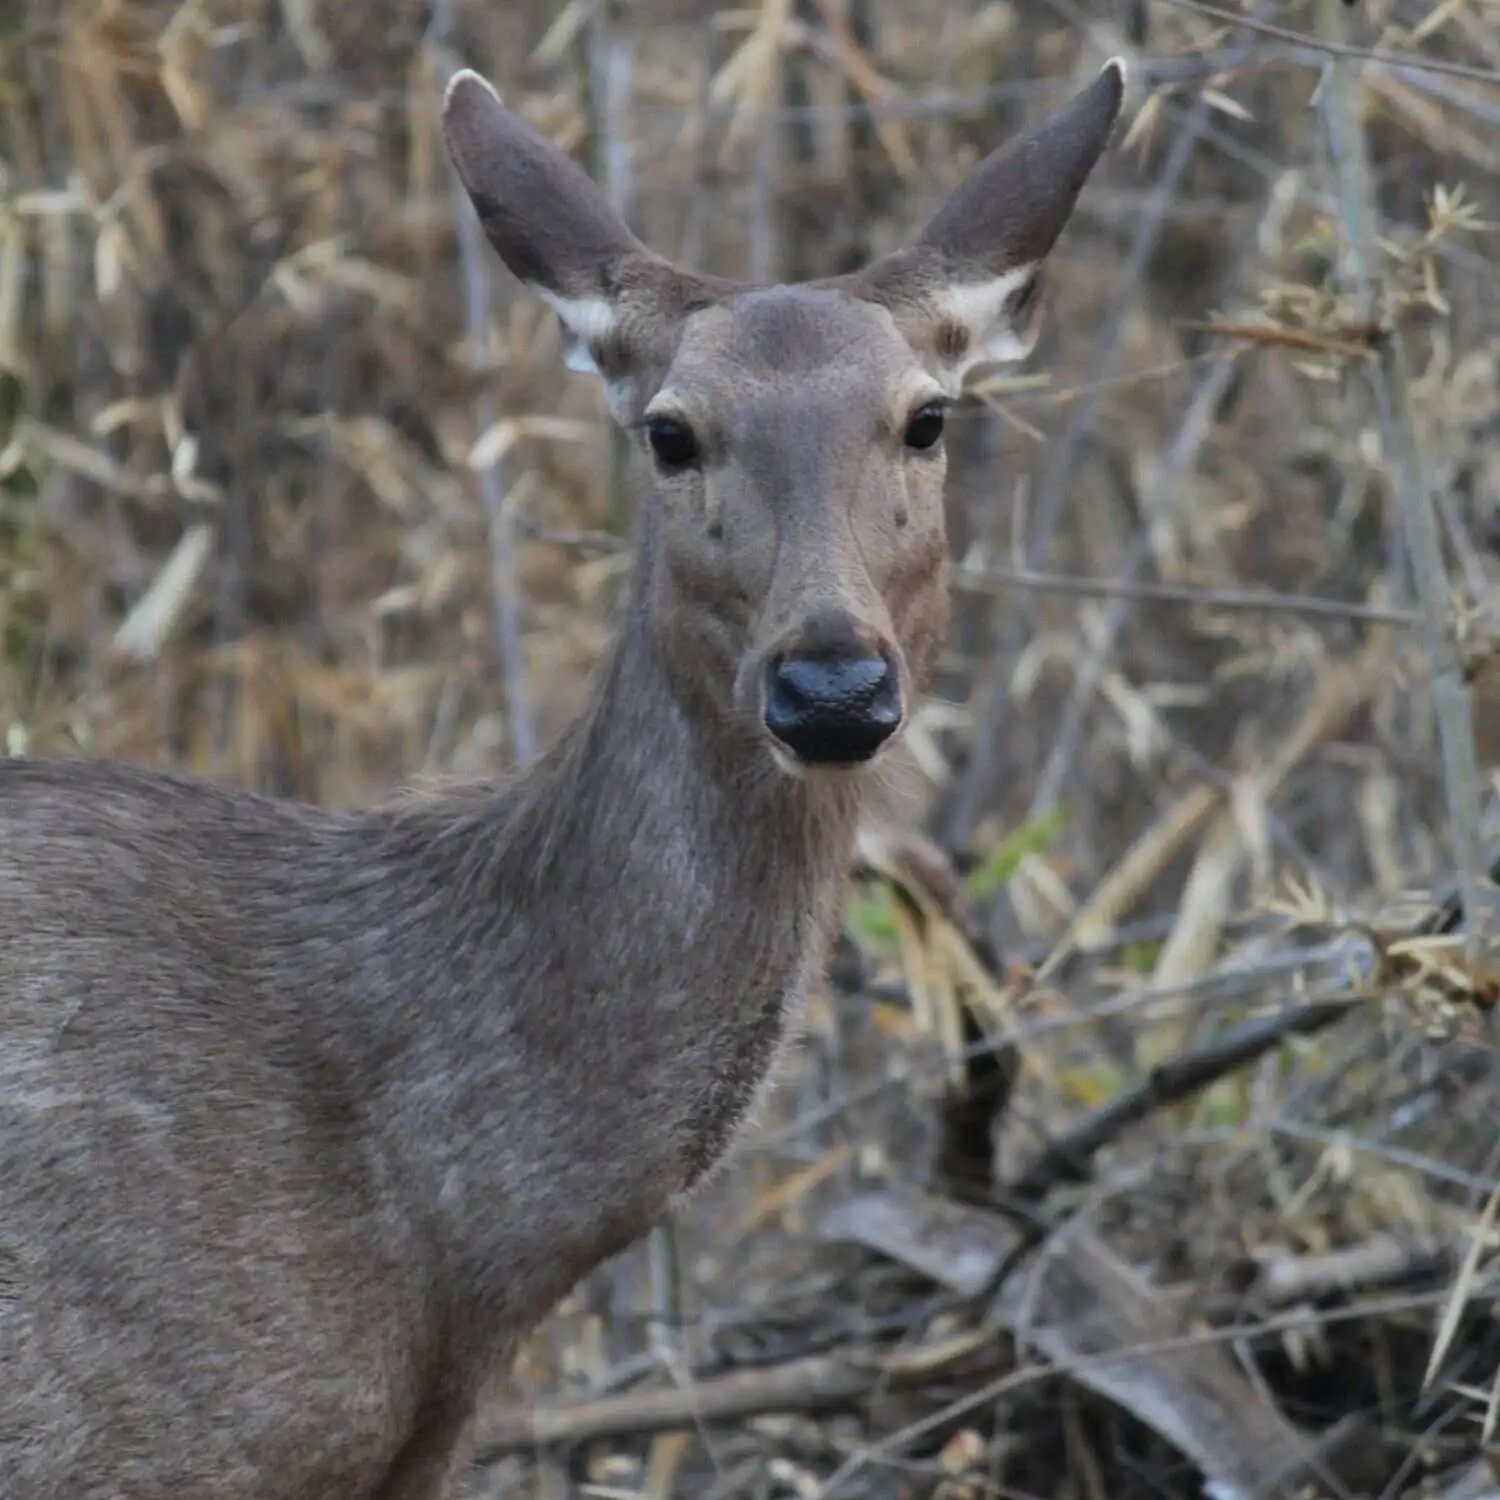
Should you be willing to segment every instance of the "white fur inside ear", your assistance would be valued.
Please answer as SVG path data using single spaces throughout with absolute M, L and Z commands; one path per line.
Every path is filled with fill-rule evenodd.
M 978 361 L 1013 362 L 1023 359 L 1030 353 L 1035 341 L 1035 330 L 1029 318 L 1018 328 L 1007 311 L 1008 300 L 1038 273 L 1038 265 L 1028 263 L 987 281 L 950 284 L 938 298 L 943 314 L 969 330 L 972 342 L 970 350 L 960 364 L 967 365 Z
M 570 341 L 564 362 L 567 369 L 578 373 L 601 374 L 592 353 L 592 346 L 613 336 L 618 324 L 617 315 L 612 305 L 602 297 L 568 298 L 534 285 L 532 290 L 557 314 Z M 604 393 L 607 408 L 616 422 L 625 427 L 634 419 L 634 385 L 628 377 L 605 380 Z
M 586 343 L 591 343 L 609 336 L 614 332 L 617 319 L 613 307 L 603 297 L 567 298 L 540 287 L 532 288 L 554 311 L 573 335 Z
M 564 366 L 573 373 L 598 375 L 599 371 L 587 345 L 569 335 L 568 345 L 564 358 Z
M 604 382 L 604 395 L 606 407 L 614 421 L 621 427 L 628 427 L 635 418 L 635 388 L 633 382 L 626 377 Z
M 610 336 L 616 327 L 616 315 L 610 304 L 603 298 L 567 298 L 535 285 L 532 289 L 557 314 L 570 338 L 570 345 L 565 356 L 565 366 L 576 373 L 595 374 L 599 373 L 591 352 L 594 343 Z

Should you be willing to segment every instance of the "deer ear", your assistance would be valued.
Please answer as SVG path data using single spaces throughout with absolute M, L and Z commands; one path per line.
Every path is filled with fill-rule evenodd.
M 1070 218 L 1080 192 L 1108 142 L 1122 104 L 1125 79 L 1124 61 L 1112 59 L 1085 89 L 1026 134 L 998 148 L 974 168 L 927 225 L 913 245 L 878 262 L 854 278 L 853 291 L 888 306 L 914 344 L 959 385 L 979 365 L 1023 359 L 1033 348 L 1040 330 L 1041 280 L 1045 261 Z
M 512 273 L 556 312 L 570 341 L 566 365 L 576 371 L 604 374 L 611 409 L 621 421 L 634 399 L 629 353 L 622 335 L 629 320 L 621 289 L 630 263 L 656 271 L 645 279 L 660 286 L 671 273 L 634 235 L 581 167 L 506 107 L 489 83 L 467 68 L 455 74 L 447 89 L 441 117 L 448 152 L 491 245 Z

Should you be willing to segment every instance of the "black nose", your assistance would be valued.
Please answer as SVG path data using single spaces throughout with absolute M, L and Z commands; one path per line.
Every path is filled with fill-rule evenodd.
M 900 695 L 895 670 L 882 656 L 822 650 L 792 654 L 780 658 L 768 669 L 763 720 L 768 731 L 802 763 L 849 765 L 869 759 L 897 728 L 901 719 Z

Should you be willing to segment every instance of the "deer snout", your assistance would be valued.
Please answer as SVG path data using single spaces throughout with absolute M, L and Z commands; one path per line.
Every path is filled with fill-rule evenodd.
M 872 652 L 852 642 L 847 645 L 825 645 L 782 653 L 767 664 L 763 700 L 763 724 L 775 741 L 803 765 L 849 766 L 869 760 L 900 726 L 904 712 L 897 666 L 882 652 Z

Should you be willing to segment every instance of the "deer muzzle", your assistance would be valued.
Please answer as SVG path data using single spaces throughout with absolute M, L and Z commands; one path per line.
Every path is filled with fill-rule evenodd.
M 897 666 L 883 653 L 872 653 L 852 643 L 848 646 L 828 645 L 780 654 L 767 665 L 763 696 L 763 724 L 776 743 L 804 766 L 851 766 L 868 761 L 899 728 L 903 717 L 902 697 Z

